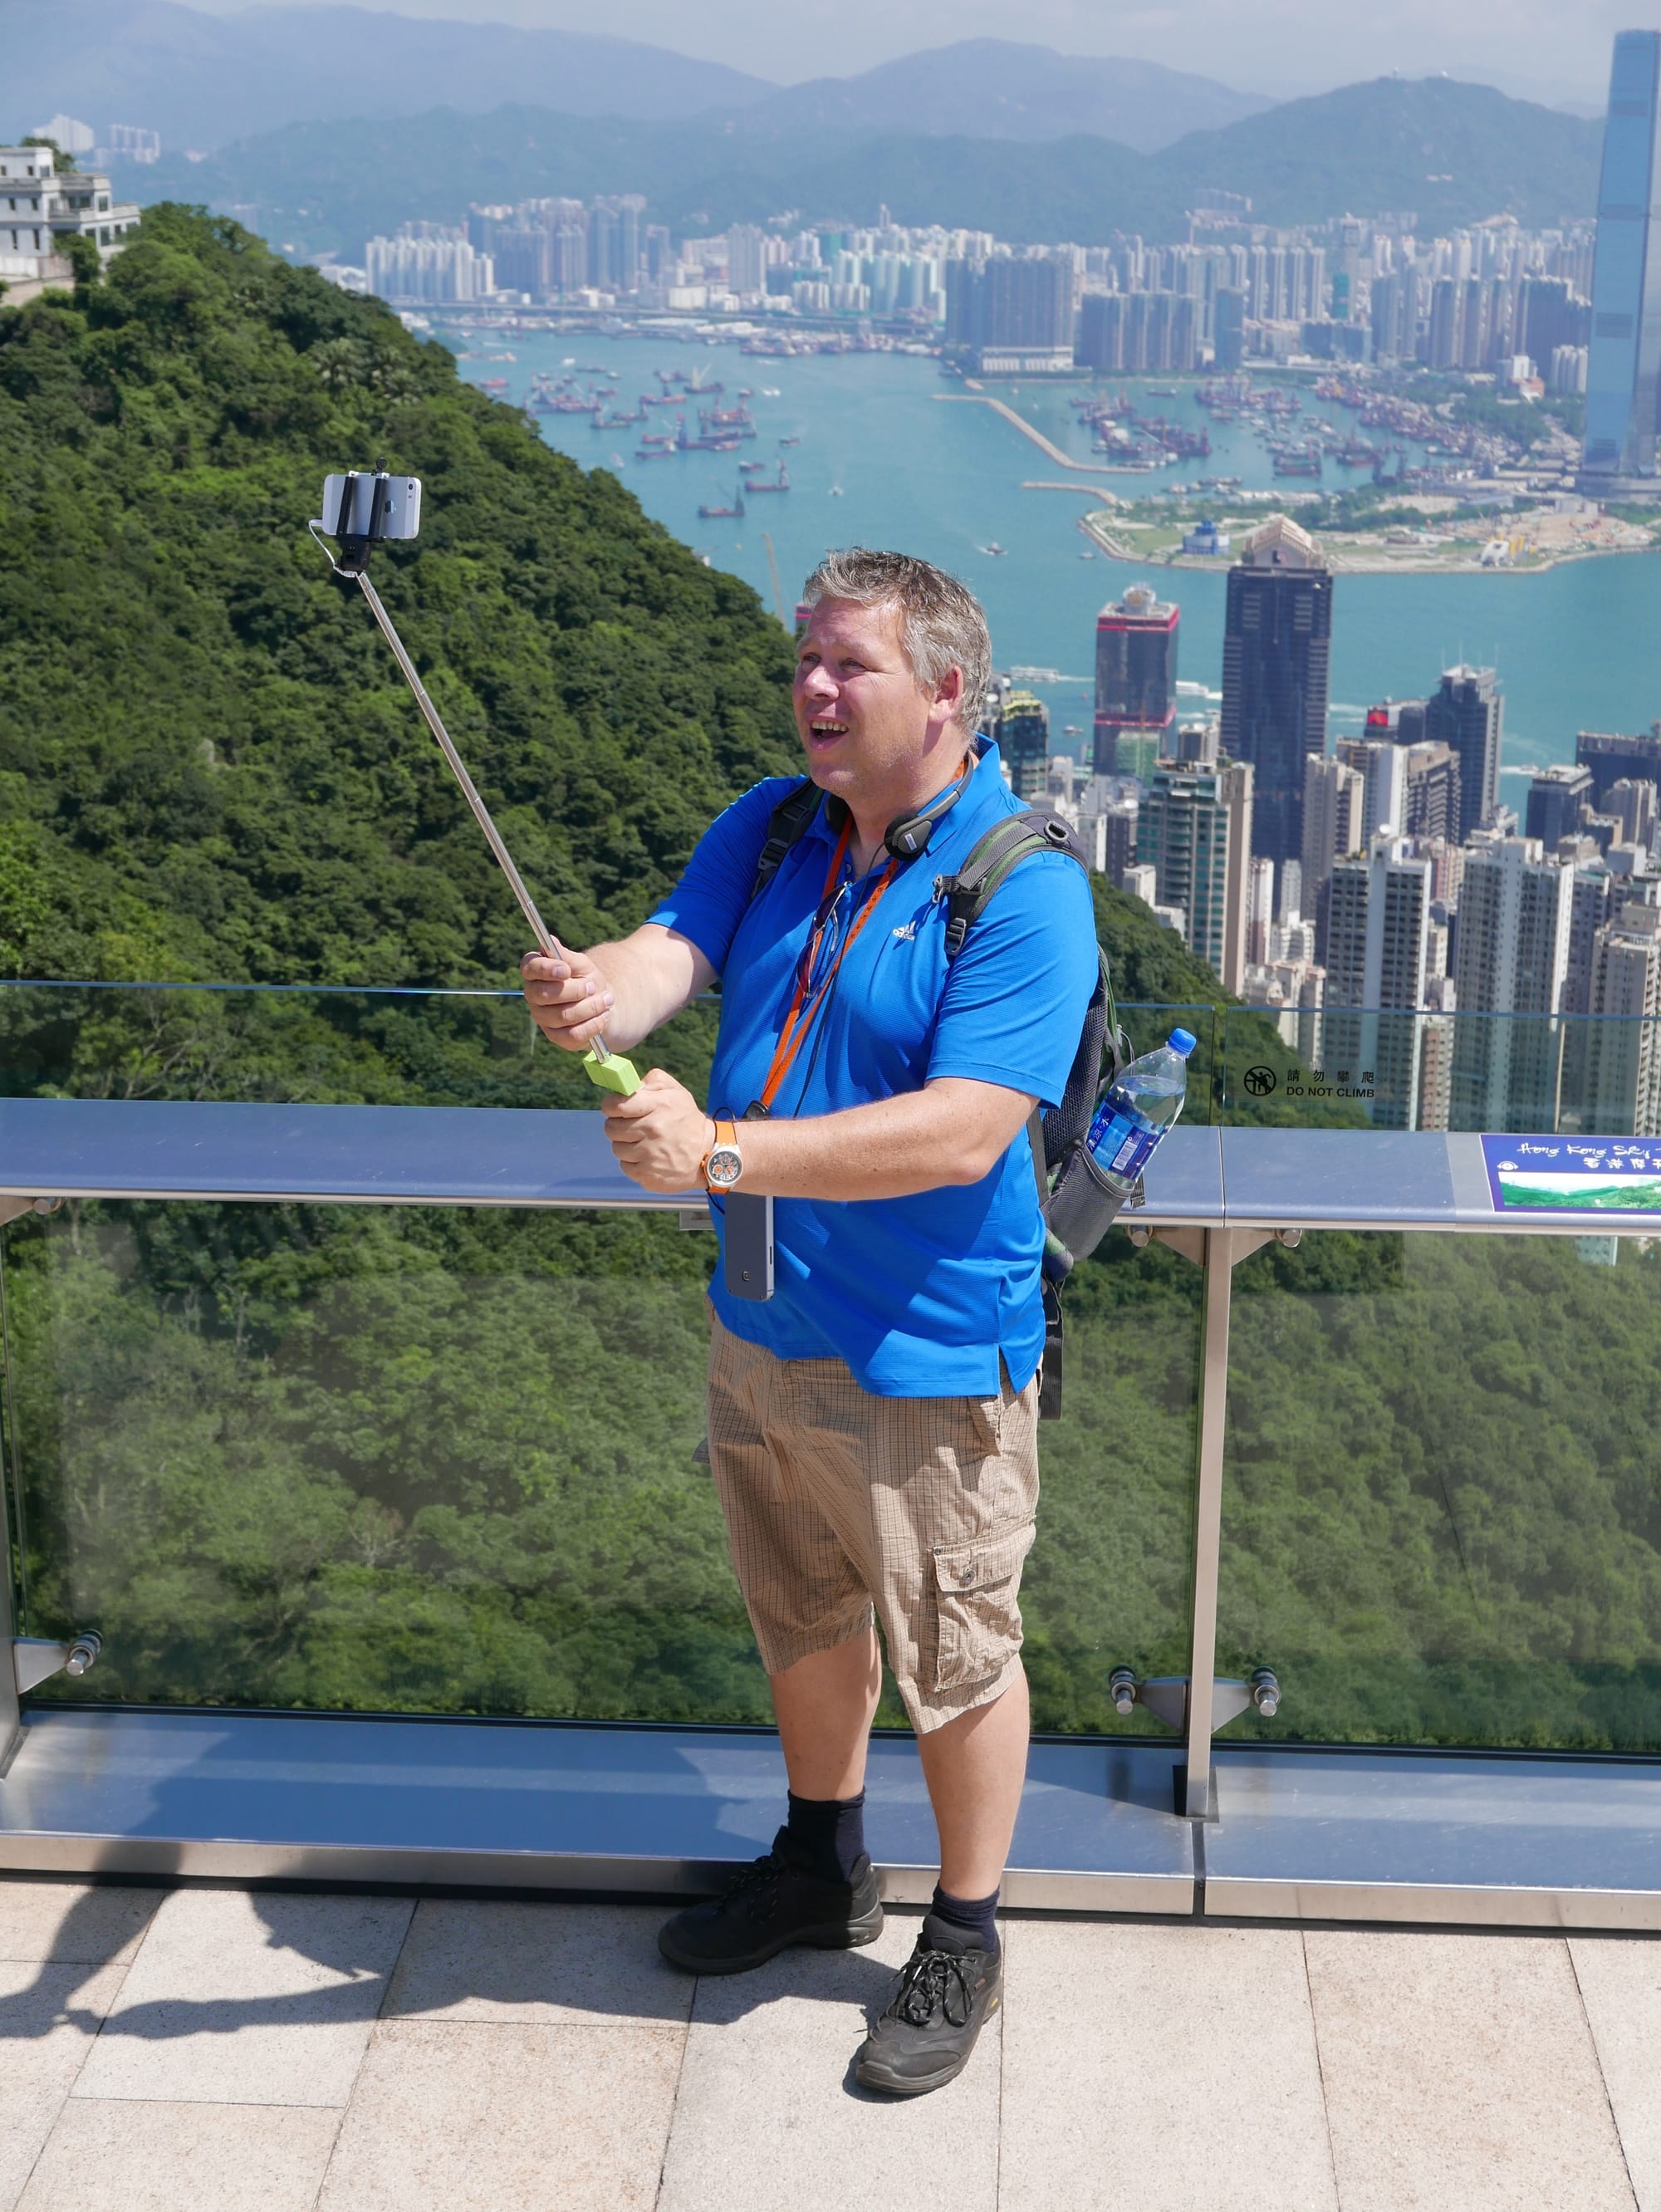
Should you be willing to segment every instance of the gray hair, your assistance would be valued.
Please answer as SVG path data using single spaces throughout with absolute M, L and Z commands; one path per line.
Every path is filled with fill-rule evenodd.
M 829 552 L 806 581 L 803 599 L 810 607 L 826 598 L 864 606 L 893 605 L 898 613 L 900 645 L 919 687 L 931 692 L 954 666 L 961 670 L 964 685 L 956 719 L 971 736 L 980 727 L 991 675 L 991 648 L 987 621 L 979 603 L 961 582 L 931 563 L 907 555 L 857 547 Z

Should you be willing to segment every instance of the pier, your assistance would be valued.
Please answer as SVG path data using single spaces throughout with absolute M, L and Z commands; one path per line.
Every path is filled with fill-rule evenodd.
M 937 400 L 951 404 L 981 404 L 991 408 L 1039 447 L 1056 465 L 1075 472 L 1095 475 L 1123 472 L 1108 466 L 1076 460 L 1002 400 L 985 393 L 941 393 L 931 395 Z

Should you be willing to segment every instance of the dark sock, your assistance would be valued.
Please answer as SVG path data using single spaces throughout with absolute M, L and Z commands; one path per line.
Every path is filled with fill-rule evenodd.
M 977 1948 L 994 1956 L 1000 1948 L 995 1917 L 999 1895 L 997 1889 L 984 1899 L 967 1900 L 952 1896 L 937 1883 L 931 1906 L 924 1923 L 931 1938 L 938 1934 L 950 1939 L 941 1947 L 955 1949 Z
M 786 1832 L 808 1870 L 823 1881 L 851 1881 L 865 1850 L 862 1821 L 866 1794 L 863 1790 L 849 1800 L 813 1801 L 789 1793 Z

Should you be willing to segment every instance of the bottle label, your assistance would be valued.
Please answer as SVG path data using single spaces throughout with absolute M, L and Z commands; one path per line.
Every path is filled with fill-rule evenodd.
M 1093 1127 L 1088 1144 L 1100 1168 L 1131 1182 L 1142 1174 L 1165 1132 L 1164 1127 L 1151 1126 L 1140 1117 L 1119 1111 L 1098 1117 L 1099 1127 Z

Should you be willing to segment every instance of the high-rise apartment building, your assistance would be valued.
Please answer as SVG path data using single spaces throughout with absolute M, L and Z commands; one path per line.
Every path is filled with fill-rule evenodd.
M 1222 743 L 1225 754 L 1252 765 L 1255 778 L 1254 813 L 1256 849 L 1276 861 L 1301 857 L 1304 778 L 1308 757 L 1325 754 L 1332 611 L 1332 578 L 1313 540 L 1287 516 L 1274 516 L 1247 538 L 1228 580 L 1222 677 Z
M 1661 115 L 1661 33 L 1647 30 L 1620 33 L 1615 40 L 1599 190 L 1582 480 L 1587 489 L 1605 496 L 1628 483 L 1643 490 L 1658 475 L 1658 433 L 1661 431 L 1661 228 L 1653 213 L 1661 189 L 1657 155 Z
M 1371 1079 L 1370 1115 L 1376 1126 L 1407 1129 L 1421 1126 L 1421 1020 L 1430 966 L 1433 872 L 1429 861 L 1415 856 L 1404 837 L 1378 837 L 1365 853 L 1335 864 L 1328 889 L 1325 1043 L 1328 1074 L 1361 1088 L 1363 1076 Z
M 1304 912 L 1318 914 L 1321 894 L 1337 861 L 1362 849 L 1365 780 L 1361 772 L 1341 759 L 1312 755 L 1306 761 L 1301 827 L 1300 893 Z
M 1585 1092 L 1579 1119 L 1583 1132 L 1650 1136 L 1661 1133 L 1661 907 L 1633 900 L 1596 933 L 1591 969 L 1591 1023 L 1587 1026 Z
M 1503 696 L 1494 669 L 1460 665 L 1443 672 L 1439 690 L 1426 702 L 1425 738 L 1446 743 L 1458 761 L 1460 772 L 1460 818 L 1457 837 L 1463 843 L 1476 828 L 1489 822 L 1497 805 L 1503 728 Z
M 1137 862 L 1155 866 L 1159 903 L 1184 910 L 1188 945 L 1215 969 L 1228 991 L 1240 993 L 1249 939 L 1251 848 L 1254 777 L 1248 763 L 1160 761 L 1155 766 L 1137 818 Z
M 1409 750 L 1389 737 L 1368 735 L 1360 738 L 1342 738 L 1336 748 L 1337 758 L 1363 776 L 1361 845 L 1365 846 L 1387 829 L 1398 836 L 1405 832 L 1406 775 Z
M 1562 1005 L 1567 974 L 1575 870 L 1543 854 L 1537 842 L 1506 836 L 1467 854 L 1460 896 L 1454 972 L 1460 1017 L 1452 1065 L 1452 1125 L 1457 1128 L 1546 1132 L 1557 1127 L 1563 1042 Z
M 1009 368 L 1017 372 L 1072 366 L 1075 333 L 1074 283 L 1071 262 L 1058 255 L 1000 254 L 984 259 L 949 259 L 945 270 L 946 315 L 945 341 L 949 349 L 966 349 L 983 368 Z
M 1461 772 L 1458 760 L 1446 742 L 1426 740 L 1405 746 L 1402 827 L 1415 839 L 1445 840 L 1457 848 L 1461 810 Z
M 1179 611 L 1174 603 L 1160 601 L 1150 586 L 1137 584 L 1100 610 L 1096 628 L 1094 764 L 1097 775 L 1122 774 L 1118 746 L 1121 734 L 1163 736 L 1174 721 Z

